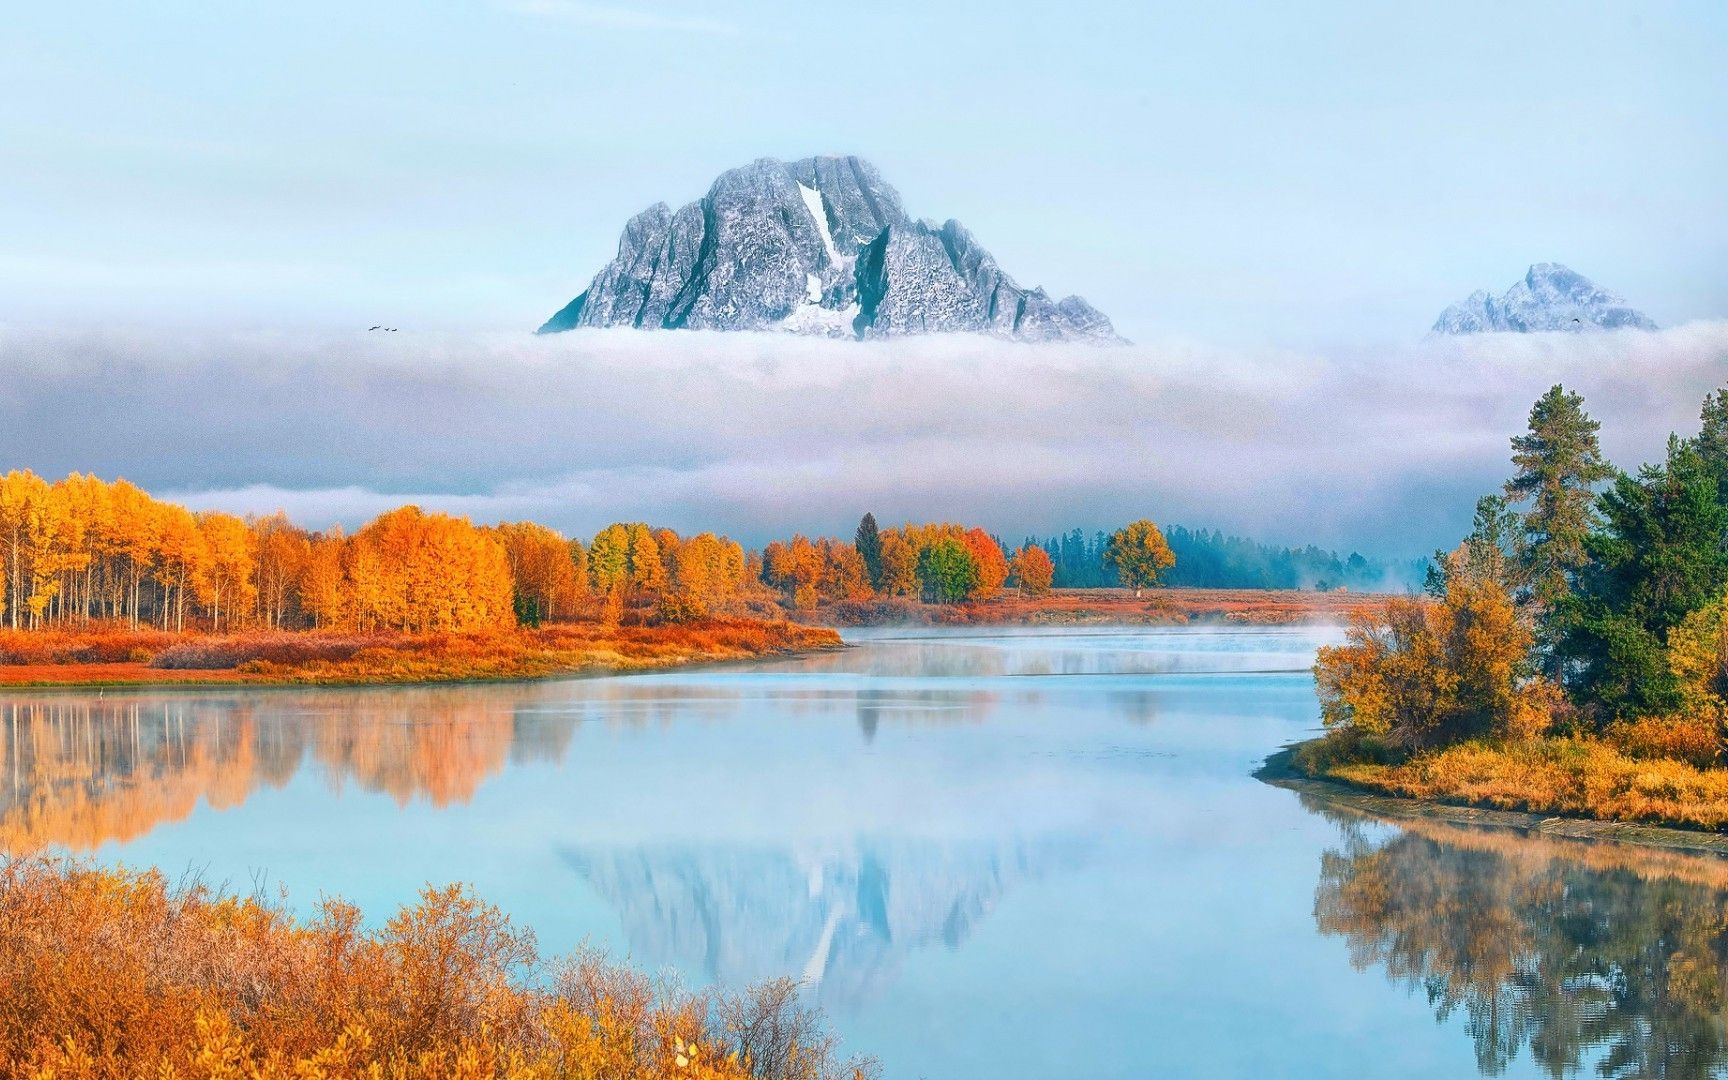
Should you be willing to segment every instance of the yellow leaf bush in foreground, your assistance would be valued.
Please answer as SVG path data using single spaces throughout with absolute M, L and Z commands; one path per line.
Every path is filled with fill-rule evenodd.
M 874 1076 L 871 1062 L 839 1062 L 834 1044 L 790 983 L 774 983 L 742 995 L 688 994 L 586 953 L 554 965 L 541 965 L 532 935 L 463 887 L 430 888 L 380 928 L 367 929 L 353 906 L 327 899 L 306 922 L 262 899 L 222 895 L 195 883 L 172 888 L 160 873 L 105 870 L 56 860 L 16 859 L 0 864 L 0 1078 L 240 1078 L 268 1080 L 538 1078 L 741 1080 L 754 1077 L 818 1080 Z

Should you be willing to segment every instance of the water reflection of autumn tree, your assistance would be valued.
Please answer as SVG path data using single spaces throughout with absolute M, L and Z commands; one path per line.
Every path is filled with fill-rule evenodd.
M 152 698 L 57 696 L 0 703 L 0 851 L 18 853 L 56 845 L 79 851 L 138 838 L 160 824 L 185 819 L 202 801 L 218 809 L 237 806 L 259 789 L 284 785 L 310 759 L 322 764 L 333 785 L 387 794 L 402 804 L 421 798 L 437 806 L 468 801 L 485 778 L 502 770 L 513 750 L 542 758 L 562 758 L 572 725 L 537 721 L 509 697 L 430 691 L 384 694 L 370 692 Z
M 1699 1077 L 1717 1075 L 1728 1062 L 1728 1014 L 1724 1010 L 1728 967 L 1728 863 L 1721 859 L 1467 828 L 1426 821 L 1401 822 L 1398 831 L 1379 839 L 1364 817 L 1314 801 L 1309 805 L 1342 824 L 1345 844 L 1323 856 L 1314 914 L 1321 932 L 1346 938 L 1354 967 L 1380 970 L 1393 982 L 1424 993 L 1441 1020 L 1463 1011 L 1482 1072 L 1499 1075 L 1523 1050 L 1548 1074 L 1560 1078 L 1593 1063 L 1602 1075 L 1620 1077 Z

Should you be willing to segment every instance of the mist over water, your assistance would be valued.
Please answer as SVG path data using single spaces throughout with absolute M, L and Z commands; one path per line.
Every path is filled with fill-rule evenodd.
M 614 519 L 644 519 L 680 529 L 718 528 L 750 543 L 791 532 L 846 533 L 867 508 L 885 522 L 935 518 L 975 521 L 1009 538 L 1118 523 L 1139 516 L 1389 555 L 1422 554 L 1460 534 L 1476 497 L 1504 479 L 1508 437 L 1522 429 L 1530 402 L 1557 380 L 1584 393 L 1611 458 L 1627 468 L 1659 455 L 1669 431 L 1693 431 L 1700 399 L 1728 379 L 1728 322 L 1702 322 L 1664 331 L 1430 338 L 1389 348 L 1315 352 L 1231 350 L 1178 341 L 1121 347 L 1031 346 L 963 336 L 862 344 L 749 334 L 595 332 L 549 336 L 48 333 L 0 328 L 8 385 L 0 400 L 0 458 L 54 477 L 75 469 L 126 478 L 197 507 L 266 512 L 282 507 L 310 527 L 356 522 L 407 500 L 488 519 L 529 517 L 585 535 Z

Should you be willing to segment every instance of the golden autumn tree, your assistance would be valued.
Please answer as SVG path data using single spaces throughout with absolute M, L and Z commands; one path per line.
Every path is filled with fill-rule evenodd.
M 604 594 L 620 590 L 627 585 L 629 578 L 629 537 L 627 527 L 620 523 L 614 523 L 601 530 L 593 539 L 589 548 L 587 563 L 593 589 Z
M 1667 655 L 1669 667 L 1679 686 L 1682 708 L 1688 712 L 1716 714 L 1728 707 L 1728 597 L 1720 597 L 1694 611 L 1668 632 Z
M 1008 563 L 1000 544 L 981 528 L 973 527 L 964 533 L 962 541 L 971 553 L 978 566 L 979 580 L 973 595 L 978 598 L 989 597 L 999 592 L 1009 575 Z
M 152 568 L 162 593 L 159 622 L 162 629 L 184 630 L 190 601 L 207 592 L 206 578 L 210 570 L 209 550 L 194 515 L 183 507 L 171 504 L 156 503 L 155 544 L 152 554 Z
M 736 597 L 745 577 L 745 555 L 737 542 L 705 532 L 679 541 L 671 554 L 671 579 L 670 596 L 674 598 L 673 613 L 682 618 L 702 615 Z
M 1054 574 L 1054 566 L 1047 551 L 1040 545 L 1029 543 L 1021 548 L 1010 561 L 1010 572 L 1022 594 L 1031 597 L 1047 595 L 1051 590 Z
M 255 518 L 248 522 L 256 564 L 257 617 L 259 622 L 271 629 L 284 629 L 301 612 L 305 578 L 310 563 L 312 541 L 307 534 L 290 523 L 284 514 L 279 512 L 266 517 Z
M 804 535 L 796 534 L 789 543 L 772 542 L 764 552 L 763 580 L 767 583 L 783 590 L 793 607 L 801 609 L 815 608 L 820 598 L 818 590 L 824 565 L 821 550 Z
M 31 625 L 31 615 L 35 564 L 41 548 L 50 485 L 30 471 L 13 471 L 0 478 L 0 557 L 4 562 L 6 624 L 15 629 Z
M 1437 601 L 1420 598 L 1392 598 L 1381 614 L 1361 613 L 1352 620 L 1345 645 L 1321 648 L 1315 668 L 1323 721 L 1330 728 L 1355 736 L 1368 736 L 1400 750 L 1422 750 L 1473 738 L 1520 739 L 1538 733 L 1551 722 L 1546 686 L 1528 669 L 1533 633 L 1519 616 L 1507 591 L 1496 581 L 1459 572 L 1448 575 L 1445 596 Z
M 1175 556 L 1158 526 L 1150 520 L 1143 519 L 1133 522 L 1111 535 L 1104 553 L 1103 559 L 1115 568 L 1122 585 L 1133 589 L 1136 597 L 1140 596 L 1143 589 L 1155 585 L 1161 573 L 1175 565 Z
M 357 615 L 362 623 L 413 632 L 497 629 L 514 625 L 514 585 L 503 544 L 466 520 L 440 513 L 427 513 L 408 505 L 382 515 L 357 532 L 350 543 L 349 581 L 355 586 Z
M 870 599 L 873 593 L 870 583 L 868 569 L 861 554 L 854 545 L 826 537 L 817 547 L 820 569 L 817 582 L 818 595 L 824 600 L 832 602 Z
M 661 546 L 652 529 L 644 523 L 632 523 L 626 526 L 629 587 L 638 595 L 656 593 L 664 589 L 667 583 L 667 571 L 661 555 Z M 676 537 L 673 533 L 670 539 L 675 542 Z
M 880 532 L 881 554 L 880 591 L 885 597 L 913 597 L 919 592 L 917 572 L 919 548 L 901 529 L 891 529 Z
M 252 532 L 243 520 L 230 514 L 206 513 L 198 516 L 197 525 L 206 554 L 206 571 L 198 580 L 200 595 L 210 613 L 212 628 L 219 631 L 225 626 L 231 627 L 245 618 L 257 600 L 255 574 L 256 560 Z
M 121 607 L 134 629 L 141 625 L 148 578 L 150 574 L 158 541 L 158 516 L 155 512 L 155 502 L 141 489 L 123 480 L 114 483 L 110 490 L 111 533 L 104 539 L 104 548 L 114 559 L 115 588 Z
M 677 532 L 669 528 L 650 528 L 650 532 L 654 539 L 659 556 L 662 574 L 662 591 L 672 586 L 673 565 L 674 557 L 683 540 Z
M 349 628 L 355 625 L 351 591 L 348 586 L 345 567 L 346 541 L 339 528 L 312 536 L 307 543 L 304 566 L 301 574 L 299 599 L 300 605 L 311 618 L 314 628 Z
M 66 489 L 51 485 L 40 503 L 32 523 L 29 592 L 26 603 L 32 627 L 55 621 L 65 613 L 66 589 L 90 560 L 85 548 L 84 523 L 74 512 L 66 497 Z
M 490 531 L 502 542 L 515 582 L 515 607 L 519 621 L 527 625 L 537 625 L 543 621 L 571 618 L 587 589 L 587 582 L 578 569 L 570 542 L 554 530 L 531 522 L 502 523 Z

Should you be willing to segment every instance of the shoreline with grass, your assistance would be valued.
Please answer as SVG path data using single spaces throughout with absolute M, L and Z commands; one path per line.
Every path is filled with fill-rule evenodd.
M 1682 812 L 1647 812 L 1604 815 L 1587 812 L 1576 799 L 1543 797 L 1538 791 L 1503 785 L 1495 789 L 1412 782 L 1393 770 L 1414 768 L 1418 775 L 1433 776 L 1433 762 L 1421 759 L 1398 766 L 1315 762 L 1326 740 L 1322 737 L 1289 746 L 1267 758 L 1253 776 L 1263 782 L 1383 818 L 1424 819 L 1568 839 L 1606 841 L 1728 857 L 1728 834 L 1721 825 L 1705 824 L 1719 812 L 1728 812 L 1727 795 L 1676 804 Z M 1623 757 L 1633 766 L 1620 775 L 1623 799 L 1650 798 L 1651 788 L 1663 782 L 1659 778 L 1641 785 L 1636 777 L 1660 775 L 1666 762 L 1643 762 Z M 1728 794 L 1728 770 L 1708 780 Z M 1656 763 L 1655 775 L 1639 768 Z M 1691 772 L 1708 776 L 1709 771 L 1692 768 Z
M 586 622 L 474 634 L 326 633 L 301 631 L 236 635 L 119 630 L 72 633 L 0 632 L 0 686 L 7 689 L 192 688 L 424 685 L 588 677 L 785 658 L 844 647 L 835 630 L 789 622 L 736 618 L 713 618 L 693 622 L 647 626 L 613 626 Z

